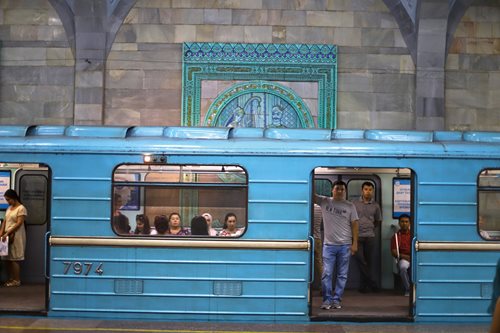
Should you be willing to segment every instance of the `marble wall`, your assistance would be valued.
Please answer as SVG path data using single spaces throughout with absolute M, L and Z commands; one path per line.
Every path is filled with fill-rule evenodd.
M 73 56 L 67 42 L 67 37 L 57 14 L 47 1 L 0 1 L 0 8 L 0 124 L 73 124 L 74 78 L 74 63 Z
M 415 127 L 415 65 L 395 20 L 382 0 L 169 0 L 138 0 L 127 15 L 115 38 L 105 66 L 102 110 L 87 110 L 102 113 L 101 117 L 88 117 L 90 125 L 95 118 L 95 125 L 180 125 L 182 84 L 181 73 L 182 42 L 311 43 L 329 43 L 338 45 L 338 67 L 337 122 L 338 128 L 366 128 L 411 129 Z M 0 124 L 75 124 L 74 100 L 87 98 L 75 93 L 74 59 L 60 19 L 47 0 L 28 1 L 0 1 L 0 35 L 2 39 L 0 65 Z M 445 104 L 445 129 L 500 130 L 500 2 L 493 0 L 474 1 L 459 24 L 446 61 Z M 78 75 L 78 87 L 102 89 L 102 79 Z M 86 110 L 77 110 L 80 119 Z
M 453 130 L 500 130 L 500 1 L 483 1 L 468 9 L 457 28 L 449 53 L 446 65 L 446 98 L 445 102 L 446 108 L 446 128 Z

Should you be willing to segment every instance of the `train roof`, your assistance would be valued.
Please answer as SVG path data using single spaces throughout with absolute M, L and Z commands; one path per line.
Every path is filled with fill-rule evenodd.
M 217 154 L 221 153 L 262 154 L 270 153 L 279 154 L 307 155 L 312 154 L 320 155 L 325 154 L 358 155 L 364 152 L 374 155 L 416 155 L 420 156 L 439 155 L 500 157 L 500 132 L 464 131 L 422 131 L 400 130 L 324 129 L 248 128 L 178 127 L 140 126 L 128 127 L 106 126 L 18 126 L 0 126 L 0 151 L 30 151 L 61 152 L 67 151 L 76 152 L 115 153 L 136 151 L 162 153 L 198 153 Z

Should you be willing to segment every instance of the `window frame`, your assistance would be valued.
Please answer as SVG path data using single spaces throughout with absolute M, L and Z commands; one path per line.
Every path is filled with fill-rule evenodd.
M 112 171 L 111 184 L 111 201 L 110 226 L 113 232 L 118 236 L 124 237 L 131 236 L 139 236 L 155 238 L 162 237 L 192 239 L 200 238 L 235 239 L 240 238 L 248 230 L 248 187 L 249 181 L 248 172 L 243 166 L 236 164 L 210 164 L 184 163 L 167 164 L 145 163 L 123 163 L 116 166 Z M 244 190 L 243 197 L 239 199 L 245 204 L 239 209 L 244 210 L 244 214 L 237 214 L 239 228 L 243 231 L 237 235 L 229 237 L 202 235 L 171 235 L 153 235 L 145 234 L 137 235 L 133 233 L 133 226 L 135 226 L 135 215 L 146 214 L 146 188 L 170 189 L 174 189 L 180 192 L 185 189 L 190 190 L 209 190 L 220 191 L 226 189 L 231 189 Z M 127 213 L 134 213 L 133 223 L 129 215 L 130 233 L 118 233 L 113 224 L 113 220 L 115 209 L 115 190 L 118 186 L 123 187 L 132 186 L 138 188 L 139 196 L 139 209 L 134 212 Z M 186 168 L 195 172 L 187 173 L 192 175 L 209 174 L 217 175 L 221 173 L 231 173 L 232 167 L 240 174 L 244 175 L 245 179 L 240 182 L 214 182 L 200 181 L 202 182 L 183 181 L 183 169 Z M 147 173 L 153 173 L 162 174 L 161 167 L 178 167 L 178 170 L 174 170 L 179 174 L 178 181 L 147 181 Z M 120 167 L 125 169 L 131 166 L 139 166 L 135 169 L 131 168 L 129 172 L 125 172 L 125 174 L 139 174 L 135 181 L 118 181 L 114 178 L 120 174 Z M 191 206 L 186 209 L 198 209 L 198 214 L 191 216 L 182 216 L 183 224 L 183 228 L 190 228 L 190 222 L 193 217 L 205 213 L 205 211 L 200 211 L 200 206 L 197 207 Z M 154 218 L 149 218 L 150 225 L 154 226 Z M 178 213 L 182 214 L 182 208 L 180 200 Z M 224 221 L 224 215 L 220 220 L 222 225 Z M 165 172 L 172 172 L 173 170 L 165 170 Z M 220 171 L 214 170 L 215 168 L 220 169 Z M 207 170 L 202 170 L 205 166 Z M 216 208 L 221 206 L 213 206 Z
M 500 228 L 494 229 L 485 229 L 480 225 L 487 222 L 484 218 L 484 213 L 482 209 L 481 210 L 483 204 L 487 204 L 486 202 L 482 202 L 481 198 L 481 194 L 492 193 L 500 197 L 500 181 L 498 181 L 498 185 L 481 185 L 481 179 L 482 175 L 487 176 L 488 171 L 495 171 L 500 178 L 500 168 L 485 168 L 480 171 L 478 175 L 477 186 L 477 207 L 476 226 L 476 230 L 480 238 L 486 241 L 496 241 L 500 240 Z M 487 215 L 485 216 L 494 218 L 496 217 L 500 217 L 500 208 L 498 214 L 493 216 Z M 491 235 L 491 232 L 494 232 L 494 235 Z

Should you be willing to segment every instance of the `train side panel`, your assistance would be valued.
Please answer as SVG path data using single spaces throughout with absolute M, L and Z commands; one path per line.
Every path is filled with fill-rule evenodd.
M 492 289 L 491 278 L 494 274 L 496 263 L 499 257 L 499 252 L 445 251 L 429 250 L 431 251 L 417 251 L 413 275 L 416 280 L 416 298 L 415 321 L 489 321 L 491 316 L 486 311 L 491 301 Z M 477 230 L 477 178 L 483 168 L 498 166 L 498 162 L 493 160 L 473 159 L 436 159 L 418 162 L 415 201 L 416 241 L 420 243 L 429 242 L 444 242 L 459 243 L 484 242 L 479 236 Z
M 162 247 L 101 247 L 89 245 L 83 246 L 53 246 L 51 257 L 51 292 L 50 315 L 69 316 L 195 320 L 241 320 L 302 321 L 308 318 L 308 292 L 310 256 L 308 249 L 250 249 Z M 244 166 L 248 173 L 249 184 L 248 197 L 248 228 L 241 241 L 249 240 L 253 242 L 289 240 L 306 242 L 309 228 L 308 219 L 309 172 L 289 166 L 285 174 L 274 166 L 283 162 L 284 158 L 230 158 L 184 157 L 171 155 L 171 161 L 183 164 L 214 164 L 225 163 Z M 108 156 L 105 164 L 99 165 L 100 156 L 73 157 L 84 169 L 94 168 L 89 172 L 80 172 L 86 176 L 75 180 L 70 172 L 53 162 L 56 176 L 54 180 L 54 221 L 53 236 L 101 237 L 124 238 L 113 235 L 110 225 L 110 195 L 112 170 L 117 164 L 136 160 L 135 156 Z M 262 166 L 269 172 L 259 173 Z M 81 207 L 91 207 L 92 211 L 87 211 Z
M 51 304 L 49 314 L 59 316 L 72 316 L 143 319 L 216 320 L 241 321 L 256 320 L 306 320 L 308 312 L 307 303 L 308 262 L 309 256 L 307 251 L 278 250 L 257 250 L 153 248 L 79 247 L 55 246 L 52 251 Z

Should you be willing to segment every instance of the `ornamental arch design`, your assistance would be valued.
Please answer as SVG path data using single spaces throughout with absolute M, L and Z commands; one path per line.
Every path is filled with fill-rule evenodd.
M 308 107 L 304 101 L 292 90 L 284 86 L 277 83 L 266 81 L 250 81 L 241 83 L 232 86 L 219 95 L 209 108 L 204 121 L 203 125 L 207 126 L 226 127 L 246 127 L 305 128 L 314 127 L 314 122 Z

